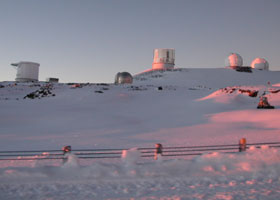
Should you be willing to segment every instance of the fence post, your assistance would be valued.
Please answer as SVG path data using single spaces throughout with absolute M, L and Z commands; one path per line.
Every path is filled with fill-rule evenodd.
M 63 160 L 63 164 L 67 162 L 68 161 L 68 157 L 67 154 L 68 156 L 71 152 L 71 146 L 65 146 L 62 148 L 64 157 Z
M 243 152 L 246 151 L 246 138 L 241 138 L 239 141 L 239 152 Z
M 156 144 L 155 145 L 155 149 L 154 160 L 156 160 L 162 156 L 162 147 L 163 149 L 162 144 L 158 143 Z

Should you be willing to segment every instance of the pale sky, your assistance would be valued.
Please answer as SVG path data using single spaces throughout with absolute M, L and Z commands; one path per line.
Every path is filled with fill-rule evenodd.
M 175 48 L 175 67 L 194 68 L 224 67 L 224 62 L 229 53 L 234 52 L 239 53 L 243 58 L 244 65 L 250 65 L 253 59 L 257 57 L 263 57 L 269 62 L 271 70 L 280 70 L 280 0 L 274 0 L 142 0 L 0 0 L 0 46 L 0 64 L 1 68 L 0 81 L 15 80 L 16 71 L 9 63 L 21 61 L 32 61 L 40 63 L 39 79 L 44 81 L 46 77 L 57 77 L 62 82 L 113 82 L 116 72 L 127 71 L 134 75 L 152 67 L 153 48 Z

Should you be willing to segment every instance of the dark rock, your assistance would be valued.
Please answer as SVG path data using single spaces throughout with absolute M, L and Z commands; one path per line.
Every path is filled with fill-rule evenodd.
M 258 91 L 250 91 L 249 94 L 250 97 L 257 97 L 258 93 Z
M 46 97 L 53 96 L 51 91 L 53 86 L 50 84 L 47 85 L 40 88 L 40 89 L 30 93 L 25 96 L 24 99 L 29 98 L 31 99 L 40 98 L 38 99 Z
M 103 83 L 98 83 L 95 85 L 100 86 L 109 86 L 109 84 Z
M 102 91 L 95 91 L 95 93 L 105 93 Z
M 276 93 L 280 92 L 280 88 L 279 90 L 269 91 L 272 93 Z

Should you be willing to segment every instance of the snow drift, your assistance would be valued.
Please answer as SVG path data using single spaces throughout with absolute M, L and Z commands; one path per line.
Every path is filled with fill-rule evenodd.
M 232 199 L 248 197 L 257 198 L 275 198 L 279 195 L 280 191 L 274 189 L 279 187 L 280 151 L 277 149 L 270 149 L 264 146 L 260 149 L 252 147 L 245 153 L 228 154 L 214 153 L 196 157 L 190 160 L 175 159 L 161 162 L 155 161 L 142 163 L 136 162 L 128 167 L 126 159 L 120 163 L 109 163 L 98 162 L 89 166 L 78 166 L 75 159 L 71 159 L 61 167 L 54 167 L 48 166 L 28 168 L 2 168 L 0 171 L 0 178 L 2 182 L 0 186 L 1 195 L 1 199 L 28 199 L 32 198 L 39 199 L 44 199 L 42 195 L 46 196 L 50 199 L 64 199 L 65 197 L 79 199 L 95 198 L 102 199 L 126 199 L 130 198 L 143 199 L 151 199 L 159 197 L 163 197 L 163 199 L 186 198 L 195 198 L 199 196 L 212 199 L 218 198 L 223 199 Z M 129 152 L 135 155 L 136 150 L 132 150 Z

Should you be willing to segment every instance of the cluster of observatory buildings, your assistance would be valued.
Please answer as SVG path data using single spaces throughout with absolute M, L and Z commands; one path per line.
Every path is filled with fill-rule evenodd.
M 244 66 L 243 65 L 243 60 L 241 56 L 239 54 L 235 53 L 231 53 L 226 59 L 225 62 L 225 66 L 234 69 L 240 68 L 238 69 L 247 68 L 251 68 L 261 70 L 269 70 L 269 65 L 267 61 L 263 58 L 255 58 L 252 62 L 250 67 Z
M 11 65 L 15 67 L 17 71 L 15 80 L 19 82 L 37 82 L 39 77 L 39 68 L 40 64 L 35 62 L 22 61 L 17 63 L 12 63 Z M 60 80 L 57 78 L 47 78 L 46 81 L 49 82 L 57 82 Z
M 237 53 L 230 53 L 230 55 L 226 58 L 225 63 L 225 67 L 233 69 L 237 71 L 244 72 L 251 72 L 251 69 L 265 70 L 269 70 L 269 65 L 267 61 L 263 58 L 257 58 L 252 61 L 251 66 L 243 66 L 243 60 L 241 56 Z M 151 69 L 147 71 L 162 70 L 171 70 L 175 68 L 175 49 L 155 49 L 154 52 L 154 56 L 153 60 L 152 69 Z M 115 78 L 115 84 L 133 83 L 133 79 L 132 75 L 127 72 L 118 72 Z
M 269 65 L 267 61 L 263 58 L 257 58 L 252 61 L 251 66 L 243 66 L 243 59 L 239 54 L 235 53 L 231 53 L 225 60 L 225 67 L 233 69 L 239 71 L 250 71 L 252 68 L 260 70 L 269 70 Z M 147 71 L 164 70 L 171 70 L 175 68 L 175 49 L 165 49 L 162 48 L 158 49 L 154 49 L 154 54 L 152 68 Z M 38 81 L 39 73 L 39 68 L 40 64 L 33 62 L 21 62 L 17 63 L 10 64 L 15 67 L 16 67 L 17 71 L 16 78 L 15 80 L 21 82 L 33 82 Z M 130 73 L 126 72 L 118 72 L 115 77 L 115 84 L 124 84 L 128 83 L 128 84 L 133 82 L 133 77 Z M 60 80 L 57 78 L 47 78 L 46 82 L 57 82 Z

